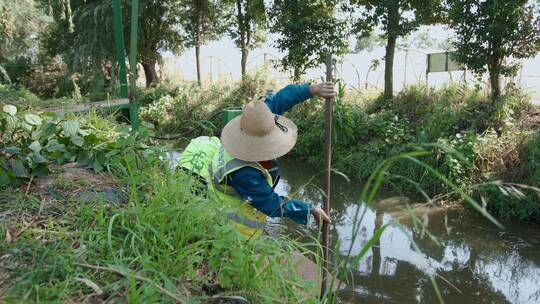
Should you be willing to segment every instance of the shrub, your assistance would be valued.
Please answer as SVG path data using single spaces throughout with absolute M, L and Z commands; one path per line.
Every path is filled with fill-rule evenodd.
M 217 114 L 225 108 L 241 106 L 256 97 L 264 94 L 264 88 L 267 80 L 258 74 L 254 77 L 245 77 L 241 82 L 234 86 L 212 85 L 204 89 L 193 84 L 174 86 L 166 83 L 144 91 L 140 94 L 139 101 L 146 106 L 141 107 L 141 117 L 155 125 L 159 133 L 173 134 L 193 131 L 191 135 L 201 134 L 203 132 L 210 134 L 221 126 Z
M 27 89 L 19 85 L 4 85 L 0 84 L 0 103 L 3 103 L 17 105 L 33 106 L 38 105 L 40 100 L 38 96 L 31 92 Z
M 500 217 L 505 218 L 532 219 L 540 222 L 540 193 L 538 189 L 540 186 L 540 134 L 536 132 L 528 136 L 520 137 L 520 142 L 514 141 L 516 146 L 512 149 L 502 147 L 504 151 L 500 151 L 501 156 L 512 155 L 506 159 L 498 159 L 495 165 L 492 165 L 487 172 L 495 172 L 491 178 L 492 179 L 502 180 L 500 183 L 486 185 L 481 187 L 476 191 L 476 195 L 484 197 L 491 212 Z M 528 187 L 530 186 L 536 187 L 536 189 Z M 504 167 L 499 167 L 504 163 Z
M 476 184 L 492 180 L 498 174 L 508 172 L 513 164 L 525 164 L 529 168 L 536 168 L 531 157 L 525 162 L 523 152 L 517 157 L 517 148 L 530 127 L 519 123 L 526 120 L 531 107 L 525 94 L 518 90 L 511 91 L 494 104 L 477 90 L 470 90 L 462 86 L 450 86 L 439 90 L 410 86 L 391 100 L 358 96 L 341 96 L 334 104 L 334 118 L 333 165 L 336 169 L 364 181 L 380 162 L 392 156 L 420 146 L 432 153 L 421 160 L 470 193 Z M 299 127 L 299 141 L 293 153 L 314 164 L 322 164 L 323 156 L 324 117 L 322 101 L 311 101 L 293 111 L 292 117 Z M 421 167 L 406 161 L 399 161 L 389 171 L 396 177 L 388 185 L 402 191 L 415 191 L 418 186 L 432 196 L 448 192 L 452 189 Z M 534 216 L 533 207 L 515 210 L 520 205 L 513 203 L 506 204 L 500 200 L 508 210 L 499 208 L 510 216 L 527 217 Z M 511 180 L 538 186 L 538 180 L 530 179 L 536 172 L 517 177 L 513 172 Z M 485 194 L 486 198 L 496 200 L 494 194 Z

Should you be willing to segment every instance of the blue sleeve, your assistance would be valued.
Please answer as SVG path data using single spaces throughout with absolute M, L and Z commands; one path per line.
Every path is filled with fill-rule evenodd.
M 291 84 L 282 89 L 275 94 L 266 98 L 266 103 L 270 109 L 274 114 L 282 115 L 286 112 L 292 109 L 295 105 L 313 97 L 310 91 L 310 85 L 308 84 L 297 85 Z
M 306 225 L 310 216 L 311 204 L 298 200 L 289 200 L 276 194 L 262 173 L 256 169 L 249 167 L 245 167 L 229 175 L 228 183 L 246 200 L 250 201 L 253 207 L 270 217 L 285 217 L 289 218 L 295 222 L 301 224 Z

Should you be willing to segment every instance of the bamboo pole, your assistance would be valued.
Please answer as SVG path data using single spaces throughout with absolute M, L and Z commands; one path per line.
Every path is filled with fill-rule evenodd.
M 137 64 L 137 38 L 138 28 L 139 6 L 139 0 L 132 0 L 131 22 L 130 43 L 130 55 L 129 59 L 130 67 L 130 117 L 132 128 L 137 131 L 139 126 L 138 109 L 138 105 L 136 97 Z
M 324 181 L 325 199 L 323 208 L 327 215 L 330 216 L 331 177 L 332 140 L 332 123 L 333 109 L 332 111 L 333 98 L 326 99 L 325 118 L 325 145 L 324 149 L 325 159 L 325 176 Z M 329 225 L 327 222 L 323 222 L 322 231 L 323 255 L 322 267 L 321 300 L 327 295 L 327 289 L 329 274 L 328 268 L 329 266 Z M 326 82 L 333 82 L 332 71 L 332 55 L 328 55 L 326 65 Z

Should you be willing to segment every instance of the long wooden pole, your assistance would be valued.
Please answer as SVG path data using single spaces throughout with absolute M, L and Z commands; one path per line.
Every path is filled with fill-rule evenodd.
M 325 198 L 323 208 L 327 215 L 330 215 L 331 177 L 332 142 L 332 121 L 333 111 L 332 106 L 333 102 L 333 98 L 326 99 L 325 118 L 325 145 L 324 149 L 325 159 L 325 175 L 324 182 Z M 321 292 L 321 300 L 327 295 L 327 289 L 329 274 L 328 268 L 329 266 L 329 225 L 327 222 L 323 222 L 322 232 L 323 254 Z M 332 71 L 332 55 L 327 56 L 326 69 L 326 82 L 333 82 Z

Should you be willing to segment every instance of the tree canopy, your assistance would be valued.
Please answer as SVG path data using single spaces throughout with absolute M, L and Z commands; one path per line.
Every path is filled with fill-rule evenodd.
M 347 39 L 349 30 L 346 20 L 339 18 L 336 13 L 336 1 L 328 0 L 307 1 L 295 0 L 275 0 L 270 10 L 271 24 L 270 31 L 278 35 L 275 45 L 279 50 L 285 54 L 281 62 L 282 68 L 286 70 L 294 69 L 294 79 L 299 80 L 300 76 L 307 69 L 323 63 L 328 54 L 341 55 L 347 51 L 348 45 Z
M 40 8 L 36 5 L 35 1 L 29 0 L 22 0 L 20 1 L 2 1 L 0 4 L 0 60 L 4 60 L 23 55 L 37 52 L 39 33 L 48 20 Z
M 194 47 L 196 52 L 197 82 L 201 85 L 200 48 L 210 41 L 215 40 L 222 36 L 226 31 L 229 25 L 231 16 L 230 13 L 230 2 L 225 2 L 217 0 L 191 0 L 189 1 L 184 1 L 179 6 L 180 25 L 183 32 L 186 47 Z
M 228 0 L 232 2 L 234 19 L 233 25 L 228 27 L 228 32 L 235 44 L 241 51 L 241 71 L 243 77 L 246 73 L 247 58 L 249 51 L 260 45 L 266 38 L 266 10 L 264 0 Z
M 393 94 L 393 67 L 396 44 L 398 38 L 408 35 L 417 29 L 421 24 L 432 24 L 438 22 L 441 18 L 440 14 L 443 3 L 439 0 L 350 0 L 344 8 L 351 13 L 352 27 L 352 31 L 357 34 L 359 38 L 369 37 L 375 28 L 380 28 L 383 33 L 383 37 L 386 41 L 385 66 L 385 85 L 384 94 L 385 98 L 392 98 Z
M 19 1 L 4 1 L 0 2 L 0 83 L 5 82 L 10 83 L 11 81 L 8 71 L 21 70 L 25 70 L 27 67 L 37 55 L 39 48 L 39 36 L 44 26 L 50 21 L 34 1 L 30 0 L 23 0 Z
M 465 64 L 469 69 L 478 74 L 489 72 L 492 96 L 495 100 L 501 94 L 500 79 L 501 75 L 510 76 L 515 75 L 519 67 L 519 59 L 527 58 L 536 55 L 540 49 L 540 20 L 534 7 L 526 0 L 489 0 L 485 1 L 475 0 L 448 0 L 449 23 L 455 34 L 453 44 L 456 49 L 455 59 Z
M 110 65 L 117 61 L 114 36 L 112 2 L 107 0 L 79 1 L 67 3 L 63 1 L 52 1 L 42 0 L 45 5 L 50 5 L 55 22 L 49 26 L 47 33 L 43 39 L 48 54 L 61 56 L 67 64 L 70 70 L 78 72 L 102 71 L 104 65 Z M 178 0 L 169 0 L 161 1 L 141 1 L 138 47 L 138 61 L 144 68 L 147 86 L 159 80 L 156 70 L 156 64 L 161 58 L 161 52 L 166 51 L 179 54 L 183 47 L 184 38 L 179 31 L 178 24 L 179 8 L 182 2 Z M 125 40 L 129 45 L 130 13 L 130 1 L 122 1 Z
M 494 98 L 501 94 L 500 77 L 514 75 L 519 67 L 519 60 L 533 56 L 540 50 L 539 1 L 523 0 L 319 0 L 310 1 L 290 0 L 188 0 L 146 0 L 139 3 L 138 60 L 144 71 L 147 87 L 159 82 L 157 67 L 166 51 L 178 55 L 188 48 L 195 48 L 197 80 L 201 85 L 201 47 L 227 34 L 241 53 L 240 63 L 242 75 L 246 74 L 249 53 L 269 38 L 273 39 L 273 45 L 284 54 L 280 62 L 281 69 L 293 71 L 294 80 L 299 80 L 306 70 L 322 64 L 328 54 L 340 56 L 349 51 L 351 35 L 356 38 L 355 51 L 370 50 L 379 45 L 385 45 L 384 94 L 386 98 L 393 98 L 393 71 L 396 48 L 404 47 L 456 49 L 456 59 L 478 75 L 488 72 Z M 20 0 L 0 2 L 0 78 L 4 81 L 9 78 L 2 64 L 12 60 L 22 60 L 20 65 L 30 66 L 30 59 L 41 63 L 56 62 L 67 79 L 75 78 L 97 84 L 95 90 L 102 90 L 115 75 L 117 60 L 112 3 L 108 0 L 71 1 L 67 0 Z M 426 32 L 417 31 L 422 25 L 446 24 L 454 31 L 455 37 L 450 45 L 448 41 L 436 41 Z M 128 44 L 131 19 L 130 9 L 132 1 L 122 0 L 124 41 Z

